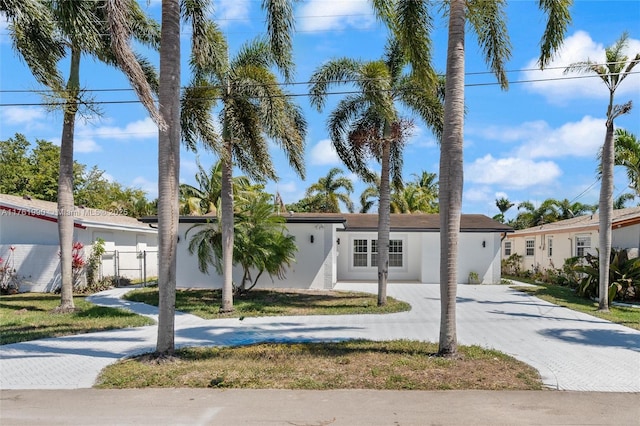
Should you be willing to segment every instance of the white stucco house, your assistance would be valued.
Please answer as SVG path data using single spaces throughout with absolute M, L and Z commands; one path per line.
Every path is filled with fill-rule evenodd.
M 565 259 L 590 253 L 596 255 L 599 244 L 599 214 L 579 216 L 569 219 L 520 230 L 508 234 L 502 244 L 502 258 L 506 259 L 513 254 L 518 254 L 523 257 L 522 266 L 526 271 L 542 270 L 562 268 Z M 613 210 L 612 222 L 612 248 L 623 249 L 640 248 L 640 207 Z
M 22 280 L 21 291 L 49 291 L 57 287 L 60 278 L 59 241 L 57 225 L 57 203 L 10 195 L 0 194 L 0 256 L 6 261 L 10 259 Z M 105 241 L 105 253 L 100 271 L 102 276 L 120 276 L 134 279 L 157 276 L 157 231 L 133 218 L 122 215 L 117 209 L 110 211 L 85 208 L 81 206 L 68 213 L 74 216 L 74 242 L 83 243 L 85 257 L 89 256 L 93 244 L 99 237 Z
M 270 288 L 332 289 L 338 281 L 365 281 L 377 283 L 376 249 L 378 216 L 374 214 L 340 214 L 293 213 L 285 215 L 287 231 L 296 238 L 297 248 L 296 261 L 287 272 L 285 279 L 272 281 L 267 275 L 261 278 L 257 287 Z M 440 256 L 439 215 L 417 214 L 408 215 L 392 214 L 391 218 L 389 282 L 439 283 L 439 258 Z M 474 272 L 482 283 L 499 283 L 501 278 L 500 271 L 500 256 L 501 238 L 513 229 L 484 215 L 462 214 L 458 274 L 460 283 L 468 282 L 469 273 Z M 184 236 L 191 227 L 216 219 L 204 216 L 184 216 L 180 218 L 177 262 L 177 286 L 184 288 L 219 288 L 222 284 L 222 277 L 217 275 L 213 266 L 206 275 L 198 270 L 197 257 L 188 253 L 188 240 L 196 231 Z M 157 227 L 157 217 L 147 217 L 139 220 Z M 241 279 L 241 270 L 237 268 L 234 272 L 234 281 L 238 283 Z

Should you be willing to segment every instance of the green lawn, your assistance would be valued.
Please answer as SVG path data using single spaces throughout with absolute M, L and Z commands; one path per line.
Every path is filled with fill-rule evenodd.
M 150 325 L 154 323 L 151 319 L 120 309 L 97 306 L 86 301 L 84 297 L 74 297 L 76 312 L 60 314 L 51 312 L 59 305 L 61 295 L 37 293 L 23 293 L 12 295 L 4 295 L 0 297 L 0 344 L 7 344 L 44 338 L 55 337 L 122 328 Z
M 597 311 L 599 303 L 576 295 L 574 291 L 567 287 L 545 284 L 536 284 L 535 287 L 523 286 L 513 286 L 514 289 L 525 292 L 557 305 L 581 312 L 635 329 L 640 331 L 640 308 L 611 306 L 609 313 Z
M 234 297 L 234 312 L 221 314 L 219 310 L 221 303 L 221 291 L 209 289 L 178 289 L 176 293 L 176 309 L 185 312 L 207 319 L 235 317 L 278 316 L 287 315 L 334 315 L 357 314 L 379 314 L 399 312 L 411 310 L 411 306 L 407 303 L 388 297 L 386 306 L 377 307 L 377 296 L 369 293 L 331 291 L 295 290 L 275 289 L 271 290 L 255 289 L 244 295 Z M 131 291 L 125 295 L 126 299 L 158 306 L 158 291 L 157 286 Z

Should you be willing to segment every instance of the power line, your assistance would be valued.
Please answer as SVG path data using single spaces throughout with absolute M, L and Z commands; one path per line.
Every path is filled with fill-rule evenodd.
M 596 75 L 585 75 L 581 76 L 575 76 L 557 77 L 545 79 L 540 79 L 518 80 L 510 82 L 510 84 L 521 84 L 543 82 L 559 81 L 592 78 L 600 78 Z M 31 103 L 0 103 L 0 107 L 37 106 L 48 106 L 52 107 L 64 105 L 64 102 L 35 102 Z M 116 100 L 112 101 L 88 101 L 80 102 L 81 104 L 94 105 L 119 104 L 139 103 L 139 100 Z M 464 87 L 473 87 L 496 86 L 500 84 L 497 82 L 488 82 L 486 83 L 467 83 Z M 351 90 L 347 91 L 334 91 L 326 93 L 327 96 L 336 95 L 356 94 L 362 92 L 359 90 Z M 312 95 L 308 93 L 284 93 L 286 94 L 271 96 L 274 97 L 307 97 Z M 133 91 L 133 89 L 91 89 L 84 92 L 105 92 L 128 91 Z M 31 90 L 27 91 L 15 90 L 2 90 L 0 93 L 34 93 L 39 91 Z M 306 82 L 284 83 L 278 83 L 279 86 L 296 85 L 307 85 L 314 82 L 308 81 Z M 358 82 L 363 80 L 344 80 L 334 83 L 338 84 Z M 631 72 L 627 74 L 639 74 L 640 72 Z M 407 88 L 403 90 L 411 90 L 411 88 Z

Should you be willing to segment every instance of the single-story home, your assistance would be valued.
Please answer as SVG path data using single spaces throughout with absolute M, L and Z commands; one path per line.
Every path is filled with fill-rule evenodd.
M 59 241 L 57 222 L 57 203 L 12 195 L 0 194 L 0 256 L 4 261 L 12 263 L 22 281 L 21 291 L 50 291 L 58 286 L 60 278 Z M 74 219 L 74 242 L 82 242 L 85 259 L 89 256 L 94 243 L 99 237 L 105 241 L 105 251 L 100 272 L 100 276 L 116 276 L 134 279 L 157 276 L 157 231 L 133 218 L 122 215 L 118 208 L 111 211 L 86 208 L 78 205 L 71 213 Z
M 506 259 L 514 253 L 523 256 L 523 269 L 531 271 L 538 270 L 557 269 L 562 267 L 566 259 L 577 256 L 582 256 L 588 253 L 596 255 L 599 244 L 599 214 L 590 214 L 520 230 L 510 233 L 502 243 L 502 258 Z M 640 207 L 634 207 L 614 210 L 612 218 L 612 248 L 623 249 L 637 249 L 640 245 Z
M 262 277 L 257 287 L 301 288 L 306 289 L 332 289 L 338 281 L 364 281 L 377 282 L 377 214 L 349 214 L 285 213 L 287 232 L 295 237 L 298 249 L 295 262 L 287 272 L 285 279 L 273 281 L 268 277 Z M 391 214 L 389 282 L 439 283 L 440 250 L 439 214 Z M 461 283 L 467 283 L 471 272 L 482 283 L 499 283 L 501 278 L 500 263 L 501 238 L 513 229 L 482 214 L 463 214 L 461 220 L 461 231 L 459 243 L 458 276 Z M 199 216 L 184 216 L 180 218 L 177 260 L 177 286 L 185 288 L 219 288 L 222 284 L 222 277 L 211 267 L 208 275 L 199 271 L 196 255 L 191 255 L 188 250 L 189 239 L 195 234 L 195 230 L 186 235 L 189 229 L 200 224 L 215 221 L 215 217 Z M 139 220 L 157 227 L 157 217 L 147 217 Z M 234 271 L 234 282 L 241 282 L 241 270 L 237 267 Z

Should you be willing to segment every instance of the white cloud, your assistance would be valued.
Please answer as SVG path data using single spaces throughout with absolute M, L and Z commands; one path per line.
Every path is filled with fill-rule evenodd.
M 537 58 L 531 59 L 525 68 L 532 71 L 524 71 L 518 79 L 525 80 L 553 80 L 551 81 L 539 81 L 527 84 L 529 90 L 543 95 L 551 102 L 560 104 L 570 98 L 607 98 L 609 93 L 605 85 L 596 77 L 584 78 L 593 74 L 581 74 L 575 73 L 563 74 L 564 69 L 570 64 L 587 60 L 598 62 L 605 61 L 605 46 L 591 39 L 590 35 L 584 31 L 577 31 L 576 33 L 566 38 L 563 46 L 554 59 L 543 72 L 538 69 Z M 618 97 L 638 90 L 640 83 L 640 75 L 634 74 L 627 77 L 615 92 Z M 640 40 L 629 39 L 627 48 L 625 52 L 630 58 L 640 51 Z M 566 77 L 581 77 L 570 79 Z
M 7 124 L 20 125 L 33 124 L 39 120 L 43 120 L 46 114 L 46 113 L 42 108 L 20 107 L 7 107 L 2 109 L 2 120 L 5 125 Z
M 351 0 L 331 1 L 329 5 L 326 0 L 310 0 L 298 9 L 296 20 L 300 30 L 305 31 L 315 31 L 342 30 L 348 27 L 352 27 L 361 29 L 368 28 L 375 24 L 375 18 L 368 0 Z
M 85 153 L 98 152 L 102 151 L 101 146 L 96 143 L 93 139 L 89 138 L 80 137 L 76 137 L 74 140 L 74 152 L 81 153 Z
M 239 21 L 244 22 L 249 22 L 250 15 L 251 3 L 249 0 L 217 0 L 214 9 L 215 11 L 214 18 L 222 28 L 230 25 Z
M 312 148 L 310 154 L 310 163 L 313 165 L 340 165 L 341 162 L 330 140 L 328 139 L 324 139 L 319 142 L 314 146 Z
M 156 138 L 158 134 L 158 130 L 156 125 L 148 116 L 146 118 L 126 124 L 124 127 L 110 126 L 105 126 L 95 127 L 82 124 L 83 125 L 78 125 L 77 132 L 86 137 L 90 136 L 98 138 L 114 140 L 124 140 L 143 139 Z
M 535 158 L 556 158 L 569 156 L 582 157 L 594 157 L 597 153 L 604 140 L 605 128 L 605 119 L 597 119 L 586 115 L 580 122 L 572 122 L 566 123 L 557 129 L 552 129 L 547 126 L 547 129 L 540 128 L 538 134 L 531 134 L 522 146 L 518 149 L 517 154 L 520 157 Z
M 471 183 L 486 185 L 498 185 L 502 188 L 515 189 L 521 189 L 541 185 L 548 185 L 553 184 L 555 180 L 561 176 L 562 172 L 556 163 L 551 161 L 541 161 L 537 162 L 525 159 L 512 157 L 498 159 L 489 154 L 477 159 L 466 168 L 465 173 L 465 179 Z
M 149 199 L 153 199 L 157 198 L 158 194 L 158 183 L 154 181 L 150 181 L 144 177 L 140 176 L 134 178 L 132 182 L 131 186 L 135 188 L 139 188 L 146 192 Z
M 595 157 L 604 140 L 605 126 L 605 120 L 586 116 L 579 121 L 566 123 L 559 127 L 554 129 L 547 122 L 542 120 L 523 123 L 515 126 L 491 126 L 481 129 L 469 129 L 468 133 L 487 140 L 515 144 L 519 144 L 512 155 L 522 158 L 534 159 L 539 158 L 557 158 L 570 156 L 575 157 Z

